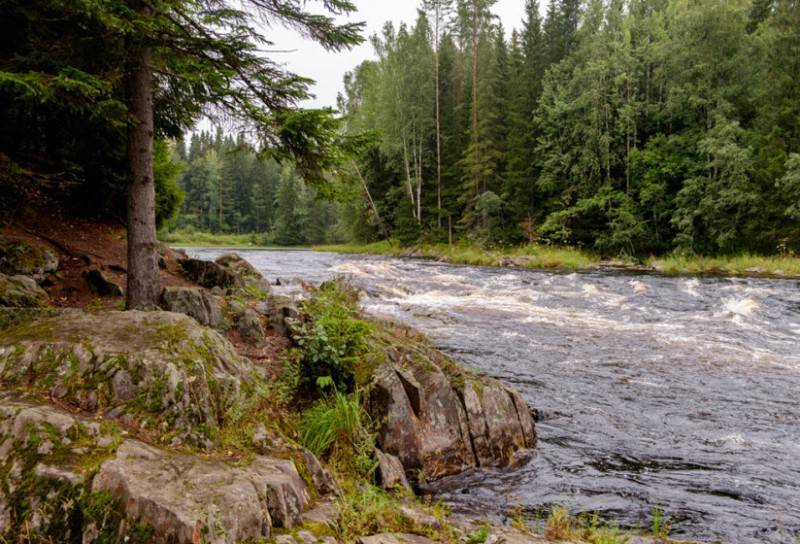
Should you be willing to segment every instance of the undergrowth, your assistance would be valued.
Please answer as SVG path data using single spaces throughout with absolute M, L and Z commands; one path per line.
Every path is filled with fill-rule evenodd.
M 298 347 L 302 381 L 305 386 L 322 390 L 334 388 L 340 391 L 352 391 L 355 386 L 356 369 L 361 357 L 368 351 L 368 339 L 372 329 L 371 324 L 359 317 L 357 292 L 340 280 L 323 283 L 301 307 L 303 322 L 293 333 L 293 337 Z

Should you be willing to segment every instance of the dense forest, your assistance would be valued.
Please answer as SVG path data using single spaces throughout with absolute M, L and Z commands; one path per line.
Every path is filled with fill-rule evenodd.
M 790 253 L 800 250 L 800 4 L 794 0 L 552 0 L 546 5 L 527 0 L 524 21 L 508 34 L 493 13 L 493 0 L 423 0 L 414 25 L 386 25 L 371 41 L 376 55 L 346 75 L 335 120 L 326 109 L 265 114 L 254 105 L 294 105 L 308 96 L 308 80 L 286 77 L 254 47 L 243 51 L 236 35 L 229 43 L 211 35 L 185 39 L 175 21 L 154 19 L 154 39 L 174 32 L 177 37 L 158 43 L 155 103 L 155 176 L 158 225 L 172 230 L 254 234 L 256 242 L 289 244 L 394 238 L 406 244 L 463 240 L 491 247 L 534 242 L 590 248 L 604 255 Z M 14 1 L 3 23 L 0 93 L 9 106 L 0 111 L 2 149 L 23 167 L 30 160 L 51 164 L 62 180 L 73 184 L 75 205 L 124 217 L 127 156 L 121 69 L 125 49 L 115 32 L 128 32 L 124 16 L 86 1 L 68 8 L 57 2 L 26 3 Z M 196 132 L 199 120 L 244 116 L 269 130 L 233 126 L 227 134 Z M 234 28 L 240 12 L 221 10 L 206 15 Z M 202 48 L 212 48 L 229 65 L 221 69 Z M 255 74 L 233 86 L 225 80 L 249 69 Z M 203 72 L 203 86 L 191 78 L 196 70 Z M 13 186 L 3 204 L 13 209 Z M 22 135 L 8 127 L 30 126 Z
M 347 204 L 361 213 L 343 213 L 353 235 L 364 240 L 381 236 L 370 201 L 397 236 L 409 242 L 419 237 L 447 241 L 449 226 L 456 235 L 487 244 L 512 244 L 536 240 L 594 248 L 606 254 L 662 253 L 677 250 L 704 254 L 787 251 L 800 249 L 800 2 L 793 0 L 552 0 L 542 18 L 537 0 L 528 0 L 522 27 L 508 35 L 492 13 L 493 0 L 425 0 L 414 25 L 387 26 L 372 39 L 378 59 L 363 63 L 347 76 L 341 106 L 351 133 L 374 132 L 377 142 L 359 162 L 372 196 Z
M 176 218 L 167 217 L 164 222 L 169 229 L 178 229 L 189 234 L 198 231 L 217 233 L 252 233 L 254 243 L 288 245 L 335 242 L 337 218 L 335 204 L 327 199 L 319 198 L 314 187 L 306 182 L 291 166 L 278 164 L 274 159 L 260 157 L 253 147 L 242 136 L 235 140 L 218 129 L 215 134 L 203 131 L 192 134 L 188 147 L 181 138 L 175 143 L 170 161 L 180 173 L 177 178 L 183 197 L 183 206 Z

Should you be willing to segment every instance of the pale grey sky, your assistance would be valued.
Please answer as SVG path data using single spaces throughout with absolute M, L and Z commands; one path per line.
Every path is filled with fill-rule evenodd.
M 317 80 L 311 91 L 317 98 L 304 105 L 312 107 L 330 106 L 335 108 L 337 94 L 342 89 L 342 76 L 364 60 L 374 57 L 372 48 L 368 41 L 350 51 L 330 54 L 317 44 L 300 38 L 292 31 L 277 27 L 270 30 L 268 35 L 275 44 L 274 49 L 291 50 L 287 53 L 272 53 L 272 58 L 282 62 L 292 71 L 300 75 Z M 360 10 L 349 19 L 356 21 L 366 21 L 366 37 L 380 30 L 386 21 L 390 20 L 397 25 L 402 21 L 410 24 L 415 21 L 419 0 L 354 0 Z M 499 17 L 509 34 L 513 27 L 519 28 L 524 12 L 525 0 L 499 0 L 493 10 Z

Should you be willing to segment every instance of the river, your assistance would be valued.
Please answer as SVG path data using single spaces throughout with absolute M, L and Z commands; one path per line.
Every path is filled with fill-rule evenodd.
M 361 302 L 368 313 L 401 321 L 424 331 L 439 347 L 462 363 L 516 385 L 530 404 L 539 410 L 538 446 L 529 463 L 515 470 L 476 472 L 436 482 L 430 491 L 457 511 L 500 517 L 516 506 L 534 520 L 556 503 L 568 506 L 572 512 L 597 512 L 627 527 L 647 526 L 657 505 L 671 524 L 673 537 L 736 543 L 795 543 L 800 536 L 800 282 L 791 280 L 668 277 L 611 272 L 560 273 L 447 265 L 433 261 L 330 254 L 307 251 L 239 251 L 269 279 L 280 278 L 285 288 L 298 288 L 297 276 L 314 283 L 343 274 L 366 293 Z M 204 258 L 215 258 L 221 250 L 195 249 L 190 252 Z

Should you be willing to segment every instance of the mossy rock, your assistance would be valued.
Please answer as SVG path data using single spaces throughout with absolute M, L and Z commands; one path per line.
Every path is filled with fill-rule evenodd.
M 59 263 L 57 255 L 44 245 L 25 240 L 7 237 L 0 237 L 0 273 L 11 275 L 21 275 L 34 277 L 37 281 L 42 281 L 47 274 L 56 270 Z
M 228 340 L 185 315 L 166 312 L 110 312 L 91 314 L 75 310 L 66 310 L 7 329 L 0 340 L 0 382 L 5 386 L 35 390 L 82 410 L 118 419 L 131 426 L 158 434 L 163 442 L 209 448 L 214 446 L 218 432 L 228 412 L 262 380 L 262 372 L 238 355 Z
M 0 273 L 0 306 L 16 308 L 41 308 L 49 305 L 49 296 L 31 277 L 19 275 L 10 276 Z
M 2 393 L 0 397 L 0 540 L 15 542 L 19 535 L 26 534 L 26 542 L 81 542 L 87 509 L 95 499 L 89 491 L 89 483 L 103 461 L 112 458 L 121 441 L 119 429 L 112 424 L 87 420 L 9 393 Z
M 230 252 L 218 257 L 215 261 L 215 263 L 226 268 L 243 278 L 249 278 L 259 280 L 264 278 L 250 263 L 235 252 Z

